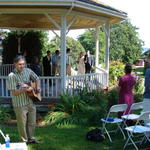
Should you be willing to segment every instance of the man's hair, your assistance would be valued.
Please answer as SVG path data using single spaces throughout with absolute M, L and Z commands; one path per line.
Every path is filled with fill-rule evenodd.
M 129 64 L 128 63 L 125 67 L 125 73 L 131 73 L 132 70 L 132 66 Z
M 16 63 L 17 63 L 21 60 L 22 60 L 26 61 L 24 56 L 20 55 L 18 55 L 14 58 L 13 62 Z

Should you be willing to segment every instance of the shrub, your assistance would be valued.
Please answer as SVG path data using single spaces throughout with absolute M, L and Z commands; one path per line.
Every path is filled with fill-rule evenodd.
M 138 102 L 143 100 L 144 86 L 144 79 L 143 78 L 139 78 L 136 83 L 135 85 L 134 92 L 134 102 Z
M 83 101 L 81 99 L 79 95 L 73 95 L 65 94 L 61 96 L 61 103 L 57 104 L 56 106 L 56 110 L 59 111 L 65 112 L 70 114 L 80 111 L 78 112 L 82 112 L 84 108 L 85 106 L 86 108 L 86 103 Z
M 0 122 L 5 122 L 11 119 L 11 115 L 9 114 L 8 109 L 3 107 L 4 106 L 0 106 Z
M 100 119 L 107 111 L 107 97 L 104 91 L 103 90 L 90 92 L 87 92 L 87 90 L 84 90 L 82 94 L 82 92 L 78 95 L 72 95 L 65 94 L 61 96 L 61 103 L 57 104 L 54 110 L 49 112 L 45 118 L 45 123 L 48 124 L 54 125 L 67 124 L 73 124 L 92 125 L 98 125 L 100 121 Z
M 62 123 L 63 119 L 70 117 L 68 116 L 70 115 L 64 112 L 49 112 L 46 116 L 44 121 L 46 124 L 50 124 L 53 125 Z
M 136 82 L 134 89 L 135 95 L 136 93 L 143 94 L 144 90 L 144 79 L 143 78 L 139 78 Z
M 121 62 L 117 61 L 114 61 L 110 62 L 109 77 L 109 82 L 110 86 L 115 85 L 117 84 L 118 80 L 124 73 L 124 64 Z

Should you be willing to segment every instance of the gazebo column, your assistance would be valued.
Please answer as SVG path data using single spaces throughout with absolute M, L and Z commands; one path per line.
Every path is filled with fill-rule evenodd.
M 95 59 L 95 64 L 96 70 L 94 71 L 98 72 L 98 69 L 97 69 L 99 65 L 99 27 L 96 27 L 95 31 L 96 29 L 96 46 Z
M 105 41 L 106 45 L 105 48 L 106 46 L 105 53 L 105 68 L 107 71 L 107 78 L 106 82 L 108 83 L 106 83 L 108 87 L 109 75 L 109 54 L 110 50 L 109 52 L 110 44 L 110 27 L 108 23 L 107 23 L 104 28 L 105 30 L 104 29 L 105 33 L 105 37 L 106 43 Z
M 65 92 L 66 88 L 66 33 L 67 29 L 66 20 L 66 16 L 61 16 L 61 89 L 62 93 Z

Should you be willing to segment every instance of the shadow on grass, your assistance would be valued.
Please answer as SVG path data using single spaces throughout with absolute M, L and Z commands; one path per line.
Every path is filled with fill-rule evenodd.
M 48 126 L 44 127 L 40 127 L 36 128 L 36 138 L 41 141 L 41 143 L 37 145 L 28 145 L 28 150 L 122 150 L 124 145 L 125 141 L 121 140 L 123 139 L 121 134 L 120 133 L 114 134 L 112 135 L 113 143 L 110 143 L 107 137 L 105 138 L 107 139 L 100 143 L 99 143 L 88 141 L 86 139 L 86 133 L 92 128 L 88 127 L 84 127 L 75 125 L 63 125 L 65 126 L 52 127 Z M 12 142 L 19 142 L 18 134 L 16 126 L 7 126 L 1 125 L 1 128 L 5 134 L 9 134 Z M 4 143 L 4 141 L 0 136 L 0 143 Z M 135 150 L 133 149 L 135 148 L 130 146 L 129 150 Z

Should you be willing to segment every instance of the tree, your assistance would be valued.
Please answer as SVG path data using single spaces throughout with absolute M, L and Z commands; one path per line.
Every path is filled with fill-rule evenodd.
M 84 48 L 86 50 L 90 50 L 91 54 L 94 54 L 95 48 L 95 31 L 92 29 L 88 29 L 86 32 L 81 35 L 80 35 L 78 39 Z
M 3 63 L 6 64 L 12 64 L 13 62 L 14 57 L 18 54 L 18 39 L 20 36 L 21 40 L 21 52 L 22 52 L 26 51 L 27 57 L 26 56 L 27 62 L 27 63 L 31 63 L 32 60 L 34 56 L 36 56 L 40 59 L 41 58 L 43 49 L 45 49 L 45 43 L 47 40 L 47 33 L 43 31 L 34 31 L 30 30 L 32 31 L 10 31 L 5 39 L 3 39 L 2 43 L 3 47 L 3 51 L 2 53 L 3 59 Z
M 71 49 L 72 63 L 73 64 L 75 64 L 77 60 L 77 56 L 78 57 L 80 52 L 85 52 L 85 50 L 82 45 L 81 45 L 79 41 L 75 40 L 71 37 L 67 37 L 66 40 L 67 38 L 66 43 L 66 47 Z M 60 41 L 60 39 L 58 37 L 54 37 L 50 42 L 49 46 L 49 50 L 54 53 L 56 49 L 57 50 L 60 50 L 60 44 L 61 46 Z
M 112 25 L 111 24 L 110 31 L 110 60 L 119 60 L 125 63 L 133 63 L 141 54 L 142 50 L 143 42 L 138 36 L 137 28 L 132 25 L 129 21 L 124 21 L 124 22 Z M 95 52 L 95 30 L 93 29 L 91 29 L 87 31 L 81 35 L 80 35 L 78 39 L 85 49 L 87 49 L 91 50 L 91 53 L 94 54 Z M 102 63 L 104 59 L 105 49 L 105 35 L 103 30 L 101 29 L 99 34 L 100 40 L 100 53 L 99 60 L 100 58 L 100 63 Z
M 142 52 L 143 41 L 140 39 L 139 39 L 138 35 L 137 28 L 134 26 L 128 21 L 124 21 L 124 22 L 112 25 L 111 24 L 110 37 L 111 40 L 110 45 L 110 60 L 120 60 L 125 63 L 131 63 L 131 64 L 138 58 L 139 58 Z
M 81 43 L 85 50 L 90 50 L 90 53 L 93 55 L 95 55 L 95 51 L 96 49 L 95 45 L 96 37 L 95 39 L 96 35 L 96 31 L 93 29 L 90 29 L 86 30 L 86 32 L 79 36 L 78 39 L 80 43 Z M 104 50 L 105 46 L 104 43 L 105 45 L 104 40 L 104 33 L 102 29 L 101 28 L 99 34 L 100 48 L 100 52 L 99 59 L 101 63 L 104 61 Z

